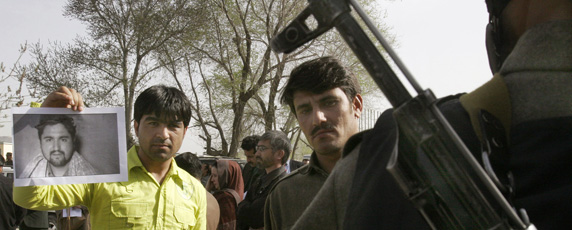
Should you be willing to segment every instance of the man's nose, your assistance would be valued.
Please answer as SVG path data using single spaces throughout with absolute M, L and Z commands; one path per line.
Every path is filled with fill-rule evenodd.
M 59 140 L 53 142 L 53 147 L 52 145 L 53 150 L 59 151 L 60 149 L 61 144 Z
M 163 140 L 167 139 L 169 136 L 169 130 L 167 125 L 160 125 L 159 130 L 157 132 L 157 136 Z
M 325 113 L 321 110 L 319 109 L 315 109 L 312 113 L 312 125 L 315 126 L 319 126 L 321 123 L 326 121 Z

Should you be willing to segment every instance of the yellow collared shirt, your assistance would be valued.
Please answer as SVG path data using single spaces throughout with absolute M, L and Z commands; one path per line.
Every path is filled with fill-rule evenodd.
M 173 159 L 171 167 L 162 184 L 158 183 L 154 178 L 143 166 L 137 155 L 137 147 L 135 146 L 128 151 L 129 178 L 127 182 L 43 186 L 14 187 L 14 201 L 19 205 L 28 209 L 45 210 L 61 209 L 81 204 L 88 207 L 91 215 L 91 224 L 93 229 L 206 229 L 206 191 L 200 182 L 178 167 Z

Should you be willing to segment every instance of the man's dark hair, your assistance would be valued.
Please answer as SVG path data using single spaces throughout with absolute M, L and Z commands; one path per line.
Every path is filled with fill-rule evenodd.
M 157 118 L 161 118 L 170 121 L 182 121 L 185 127 L 188 127 L 191 117 L 191 103 L 185 94 L 175 87 L 170 87 L 162 85 L 156 85 L 144 90 L 137 98 L 134 107 L 134 120 L 139 123 L 143 116 L 149 114 L 154 114 Z
M 199 159 L 195 154 L 189 152 L 185 152 L 183 153 L 178 155 L 174 158 L 178 166 L 186 171 L 191 175 L 196 178 L 199 179 L 201 178 L 201 163 Z
M 350 102 L 354 100 L 353 99 L 357 94 L 361 93 L 360 85 L 357 79 L 350 71 L 343 67 L 340 61 L 330 56 L 319 58 L 305 62 L 293 69 L 290 75 L 281 98 L 281 102 L 289 105 L 292 112 L 296 114 L 293 100 L 293 96 L 296 91 L 307 91 L 315 94 L 319 94 L 331 89 L 339 87 L 346 95 Z
M 46 126 L 51 125 L 62 124 L 70 134 L 74 142 L 76 139 L 76 126 L 74 120 L 70 117 L 65 115 L 59 114 L 43 114 L 40 116 L 40 120 L 39 124 L 34 127 L 38 130 L 38 135 L 41 140 L 44 130 Z
M 493 15 L 496 17 L 500 17 L 500 15 L 506 6 L 510 1 L 511 0 L 485 0 L 489 14 Z
M 254 150 L 260 138 L 260 136 L 258 135 L 250 135 L 252 136 L 248 136 L 242 139 L 241 146 L 242 149 L 246 151 Z
M 281 131 L 275 130 L 271 130 L 266 132 L 260 137 L 259 141 L 262 141 L 269 140 L 273 151 L 284 150 L 285 154 L 281 160 L 282 165 L 285 164 L 289 156 L 292 149 L 290 141 L 286 134 Z

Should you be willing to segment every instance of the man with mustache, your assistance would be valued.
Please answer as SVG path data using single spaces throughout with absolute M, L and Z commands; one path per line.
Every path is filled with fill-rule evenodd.
M 177 166 L 173 158 L 181 146 L 191 118 L 191 103 L 183 92 L 176 88 L 162 85 L 157 85 L 146 89 L 137 97 L 134 107 L 134 130 L 139 142 L 127 152 L 127 164 L 128 181 L 104 183 L 60 185 L 14 187 L 14 202 L 27 209 L 42 210 L 60 209 L 81 204 L 89 208 L 91 218 L 92 229 L 181 229 L 206 230 L 206 191 L 199 181 Z M 74 90 L 62 86 L 47 97 L 41 107 L 61 107 L 79 111 L 83 110 L 83 100 L 80 94 Z
M 260 229 L 264 229 L 264 208 L 266 200 L 271 188 L 282 178 L 287 174 L 284 165 L 289 156 L 292 149 L 290 141 L 286 134 L 280 131 L 271 130 L 266 132 L 260 137 L 256 146 L 256 150 L 255 154 L 257 167 L 264 170 L 263 174 L 254 181 L 244 200 L 238 206 L 237 216 L 238 230 Z
M 311 156 L 310 163 L 293 172 L 277 183 L 268 198 L 265 209 L 265 229 L 290 229 L 308 206 L 322 186 L 338 161 L 341 157 L 343 148 L 350 137 L 358 132 L 359 118 L 363 109 L 363 101 L 360 94 L 361 90 L 357 79 L 345 69 L 339 61 L 331 57 L 322 57 L 301 64 L 292 71 L 281 99 L 283 103 L 288 104 L 295 115 L 306 138 L 314 150 Z
M 572 0 L 486 0 L 489 17 L 486 33 L 486 46 L 489 56 L 489 64 L 494 75 L 491 80 L 470 93 L 442 98 L 436 105 L 467 147 L 482 164 L 481 157 L 489 144 L 500 151 L 492 151 L 490 162 L 497 176 L 505 182 L 512 207 L 524 220 L 528 220 L 537 227 L 528 229 L 564 229 L 572 225 L 572 198 L 570 200 L 572 171 L 572 97 L 570 93 L 572 86 Z M 352 149 L 351 142 L 361 143 L 337 165 L 346 163 L 354 167 L 336 167 L 311 205 L 304 213 L 293 229 L 352 229 L 398 230 L 409 229 L 419 230 L 436 228 L 427 223 L 415 206 L 403 192 L 396 181 L 385 168 L 398 145 L 399 137 L 398 128 L 391 109 L 383 113 L 372 130 L 357 140 L 352 137 L 345 149 Z M 457 229 L 502 228 L 484 225 L 478 227 L 473 225 L 465 226 L 458 225 Z M 457 215 L 462 208 L 448 207 Z M 484 141 L 483 133 L 493 140 Z M 333 180 L 336 174 L 347 176 Z M 327 199 L 317 200 L 323 193 Z M 351 188 L 347 189 L 346 183 L 351 183 Z
M 93 175 L 98 173 L 87 160 L 86 160 L 77 152 L 76 145 L 76 127 L 73 118 L 65 115 L 55 114 L 41 115 L 39 124 L 36 127 L 40 141 L 41 154 L 39 154 L 28 163 L 22 174 L 23 178 L 42 177 L 79 176 Z

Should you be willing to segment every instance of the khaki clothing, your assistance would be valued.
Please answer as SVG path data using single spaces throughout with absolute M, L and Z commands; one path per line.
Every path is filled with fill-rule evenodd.
M 310 163 L 294 171 L 290 174 L 279 181 L 270 192 L 266 202 L 264 215 L 265 229 L 290 229 L 308 206 L 320 189 L 328 177 L 329 174 L 319 167 L 316 152 L 312 153 Z
M 360 144 L 358 144 L 348 155 L 338 161 L 333 170 L 331 175 L 327 179 L 315 197 L 305 210 L 291 229 L 310 229 L 317 230 L 321 229 L 328 230 L 342 229 L 349 193 L 351 188 L 351 182 L 353 179 L 359 154 Z M 351 144 L 347 143 L 345 148 Z

